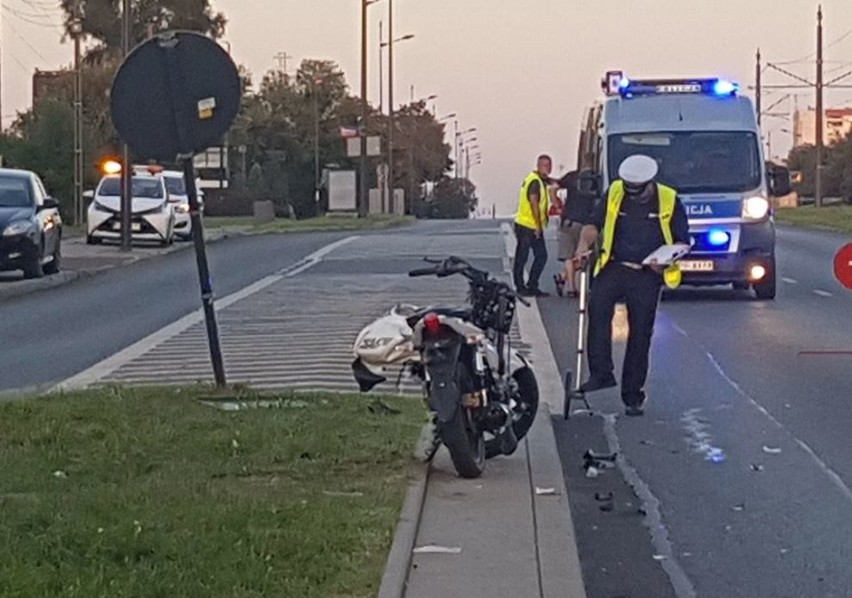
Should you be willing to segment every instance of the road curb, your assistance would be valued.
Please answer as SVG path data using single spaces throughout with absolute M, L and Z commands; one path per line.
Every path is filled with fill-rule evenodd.
M 413 478 L 410 482 L 396 528 L 391 548 L 386 563 L 377 598 L 402 598 L 405 593 L 417 535 L 419 530 L 423 510 L 430 467 L 430 463 L 418 463 L 415 468 Z
M 120 264 L 116 264 L 86 269 L 62 271 L 56 274 L 37 279 L 19 281 L 11 283 L 12 286 L 0 286 L 0 302 L 10 299 L 66 285 L 77 280 L 89 278 L 110 270 L 126 267 L 131 265 L 189 249 L 194 247 L 193 242 L 188 242 L 174 246 L 165 252 L 143 255 L 130 255 L 127 262 Z M 214 243 L 227 238 L 247 236 L 244 232 L 237 231 L 232 232 L 216 232 L 206 239 L 206 244 Z

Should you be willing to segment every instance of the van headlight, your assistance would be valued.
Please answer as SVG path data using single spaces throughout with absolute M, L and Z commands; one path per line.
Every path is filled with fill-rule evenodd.
M 766 198 L 758 196 L 754 196 L 744 200 L 743 204 L 742 217 L 746 219 L 755 220 L 760 220 L 766 217 L 769 211 L 770 204 Z

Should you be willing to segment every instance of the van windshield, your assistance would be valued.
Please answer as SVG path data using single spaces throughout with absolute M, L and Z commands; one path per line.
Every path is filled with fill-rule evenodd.
M 659 181 L 674 188 L 680 193 L 745 192 L 757 188 L 761 183 L 761 167 L 756 135 L 750 132 L 706 132 L 641 133 L 616 135 L 610 136 L 608 149 L 609 171 L 613 179 L 617 177 L 618 167 L 625 158 L 635 154 L 645 154 L 655 159 L 660 166 Z

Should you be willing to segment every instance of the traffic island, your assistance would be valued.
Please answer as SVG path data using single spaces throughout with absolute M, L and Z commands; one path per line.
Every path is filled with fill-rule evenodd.
M 414 223 L 414 218 L 410 216 L 388 215 L 371 215 L 363 218 L 351 217 L 330 214 L 325 216 L 302 219 L 278 218 L 268 222 L 259 222 L 253 217 L 206 217 L 204 222 L 207 229 L 211 231 L 236 232 L 256 234 L 352 231 L 361 231 L 382 230 L 406 226 Z
M 844 205 L 832 205 L 818 208 L 814 206 L 803 206 L 793 209 L 778 210 L 775 217 L 778 222 L 801 227 L 831 230 L 848 233 L 852 232 L 852 206 Z
M 209 388 L 107 388 L 0 404 L 0 495 L 5 515 L 0 522 L 0 595 L 31 596 L 163 595 L 376 596 L 408 486 L 416 471 L 412 450 L 426 416 L 421 403 L 408 399 L 313 393 L 256 395 L 244 390 L 232 396 L 212 395 Z M 222 410 L 208 404 L 217 402 L 238 406 Z

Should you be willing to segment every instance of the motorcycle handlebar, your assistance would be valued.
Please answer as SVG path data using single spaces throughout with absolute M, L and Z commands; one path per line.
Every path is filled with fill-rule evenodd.
M 434 275 L 438 272 L 436 268 L 424 268 L 422 269 L 416 269 L 409 272 L 409 276 L 412 277 L 427 276 Z

